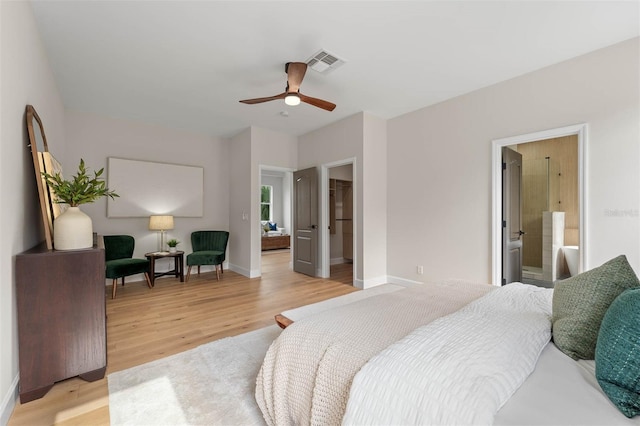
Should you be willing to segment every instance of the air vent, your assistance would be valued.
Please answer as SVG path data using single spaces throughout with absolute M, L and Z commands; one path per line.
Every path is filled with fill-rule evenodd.
M 328 52 L 324 50 L 320 50 L 310 58 L 306 62 L 309 68 L 321 73 L 327 73 L 337 68 L 346 62 L 345 61 Z

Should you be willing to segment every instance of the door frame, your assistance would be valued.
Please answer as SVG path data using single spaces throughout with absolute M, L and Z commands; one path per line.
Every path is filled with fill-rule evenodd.
M 579 124 L 493 140 L 492 145 L 492 269 L 492 285 L 501 286 L 502 269 L 502 147 L 548 139 L 573 135 L 577 135 L 578 143 L 578 167 L 579 229 L 579 245 L 580 249 L 579 266 L 579 272 L 590 269 L 587 260 L 588 247 L 587 222 L 588 216 L 586 210 L 587 201 L 586 172 L 587 167 L 586 158 L 586 151 L 588 132 L 588 126 L 585 122 Z
M 332 168 L 351 164 L 352 168 L 353 182 L 352 181 L 353 199 L 353 280 L 352 285 L 355 286 L 358 267 L 360 261 L 359 256 L 358 236 L 359 232 L 358 228 L 359 220 L 358 188 L 357 181 L 357 164 L 356 157 L 349 158 L 328 163 L 322 164 L 320 168 L 320 228 L 321 232 L 319 233 L 320 247 L 319 251 L 320 257 L 319 261 L 320 269 L 318 273 L 319 277 L 326 278 L 330 278 L 330 241 L 329 218 L 329 169 Z

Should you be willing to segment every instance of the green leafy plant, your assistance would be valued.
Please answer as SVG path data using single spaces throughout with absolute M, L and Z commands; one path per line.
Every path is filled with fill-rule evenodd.
M 104 196 L 108 196 L 112 198 L 120 196 L 116 193 L 108 189 L 105 181 L 101 178 L 104 168 L 94 172 L 93 177 L 90 176 L 83 160 L 82 158 L 79 165 L 78 173 L 69 180 L 64 180 L 59 172 L 53 175 L 43 172 L 42 174 L 47 184 L 54 193 L 55 197 L 54 202 L 67 204 L 72 207 L 76 207 L 82 204 L 91 203 Z
M 176 246 L 181 243 L 177 240 L 175 239 L 171 239 L 167 241 L 167 245 L 170 247 L 176 247 Z

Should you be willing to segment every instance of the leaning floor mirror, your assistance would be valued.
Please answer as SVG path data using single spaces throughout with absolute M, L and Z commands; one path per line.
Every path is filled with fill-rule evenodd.
M 54 203 L 55 195 L 50 189 L 42 175 L 43 171 L 49 174 L 63 173 L 60 163 L 50 154 L 42 122 L 33 106 L 27 104 L 26 111 L 26 119 L 29 141 L 29 146 L 31 151 L 34 168 L 45 235 L 46 246 L 49 250 L 53 249 L 53 220 L 61 214 L 64 210 L 64 204 Z

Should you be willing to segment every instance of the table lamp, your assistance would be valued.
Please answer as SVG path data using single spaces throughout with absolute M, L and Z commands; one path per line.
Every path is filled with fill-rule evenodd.
M 159 231 L 160 235 L 158 251 L 164 251 L 164 238 L 166 230 L 172 230 L 174 227 L 174 220 L 173 216 L 169 215 L 151 215 L 149 221 L 149 230 Z

